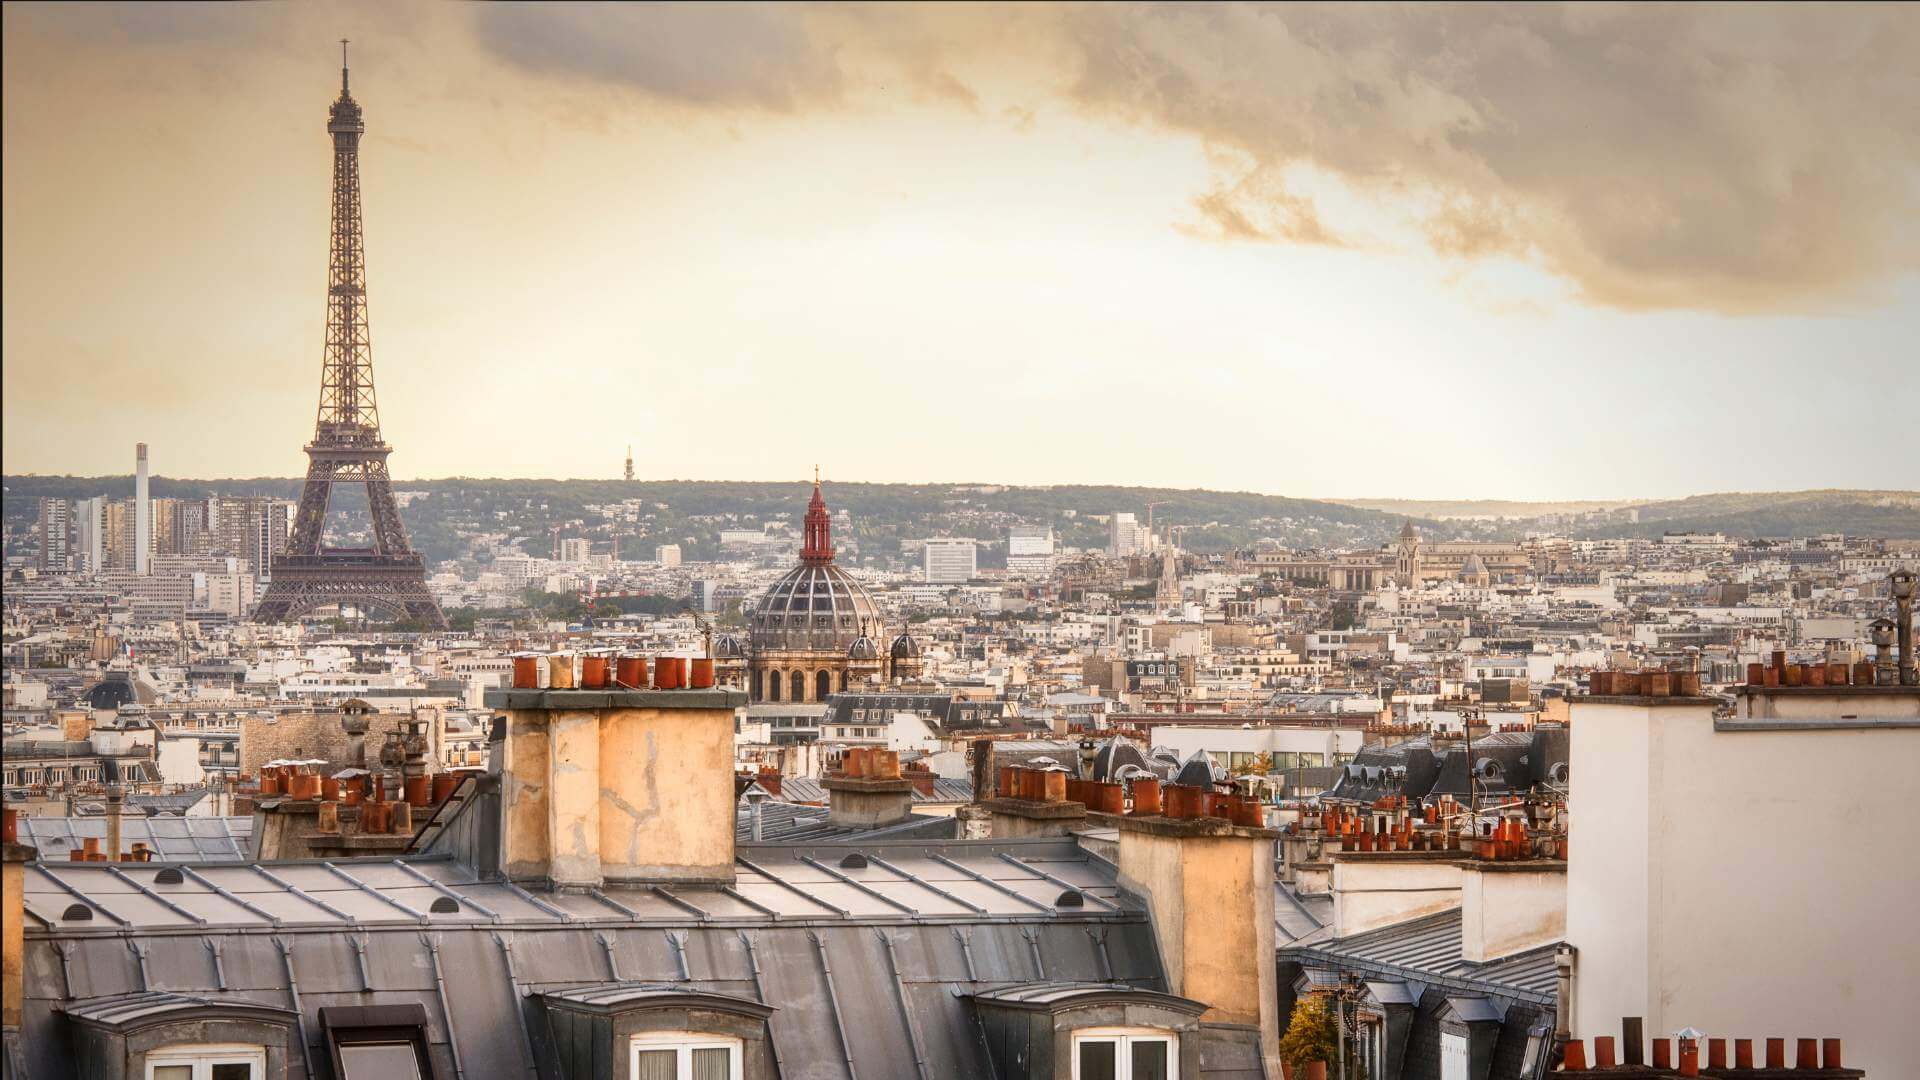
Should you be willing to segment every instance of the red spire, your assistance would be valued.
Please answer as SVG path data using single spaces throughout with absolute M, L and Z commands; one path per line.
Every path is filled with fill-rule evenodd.
M 815 565 L 831 564 L 835 555 L 831 537 L 831 518 L 824 502 L 816 468 L 816 477 L 813 492 L 804 518 L 804 542 L 801 558 L 804 563 Z

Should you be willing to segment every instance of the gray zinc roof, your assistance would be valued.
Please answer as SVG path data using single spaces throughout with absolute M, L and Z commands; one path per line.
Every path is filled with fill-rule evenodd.
M 1554 944 L 1550 944 L 1487 963 L 1471 963 L 1462 958 L 1462 912 L 1457 908 L 1338 939 L 1315 938 L 1280 947 L 1280 955 L 1307 965 L 1333 963 L 1398 978 L 1410 978 L 1473 994 L 1489 994 L 1551 1006 L 1555 1000 Z
M 810 777 L 784 777 L 781 782 L 781 792 L 775 799 L 782 802 L 823 804 L 829 801 L 829 795 L 821 779 Z M 913 802 L 967 802 L 972 800 L 972 783 L 970 779 L 935 777 L 933 794 L 925 794 L 916 789 L 911 796 Z
M 901 837 L 905 835 L 950 837 L 953 833 L 954 818 L 914 814 L 902 823 L 874 828 L 863 828 L 834 825 L 829 821 L 829 808 L 766 799 L 761 805 L 761 843 L 786 843 L 852 842 Z M 737 811 L 735 834 L 738 844 L 752 841 L 753 822 L 751 808 L 743 803 Z
M 122 844 L 129 852 L 135 843 L 145 843 L 161 861 L 237 861 L 247 859 L 251 850 L 252 820 L 250 816 L 217 817 L 127 816 L 122 818 Z M 61 817 L 37 816 L 18 819 L 21 842 L 38 848 L 41 861 L 56 862 L 66 861 L 71 851 L 82 849 L 84 838 L 106 839 L 109 824 L 104 817 Z
M 251 1011 L 291 1015 L 289 1010 L 266 1004 L 210 998 L 205 996 L 159 991 L 146 991 L 112 997 L 89 999 L 61 1007 L 60 1011 L 79 1021 L 100 1027 L 123 1028 L 182 1013 Z
M 533 894 L 445 859 L 150 865 L 38 862 L 25 871 L 27 1002 L 20 1045 L 33 1077 L 73 1076 L 56 1012 L 101 999 L 156 992 L 298 1009 L 306 1047 L 290 1061 L 289 1080 L 323 1073 L 318 1009 L 332 1005 L 421 1004 L 427 1011 L 431 1051 L 445 1076 L 459 1057 L 470 1075 L 530 1075 L 549 1056 L 536 995 L 583 993 L 639 982 L 752 999 L 774 1009 L 767 1022 L 788 1078 L 975 1076 L 991 1071 L 966 996 L 1006 985 L 1053 981 L 1114 983 L 1165 991 L 1163 972 L 1143 910 L 1118 890 L 1114 870 L 1067 840 L 741 846 L 735 885 Z

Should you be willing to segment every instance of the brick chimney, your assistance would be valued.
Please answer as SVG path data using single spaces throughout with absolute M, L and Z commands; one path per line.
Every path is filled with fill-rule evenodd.
M 748 697 L 730 689 L 584 690 L 564 689 L 488 690 L 485 704 L 505 712 L 505 739 L 502 755 L 500 867 L 511 880 L 553 888 L 595 888 L 608 883 L 732 883 L 734 879 L 734 827 L 733 716 Z
M 829 824 L 837 827 L 874 828 L 903 822 L 910 816 L 915 783 L 902 775 L 897 751 L 874 748 L 853 748 L 844 755 L 839 772 L 826 778 L 822 783 L 829 793 Z
M 1039 769 L 1008 765 L 996 767 L 992 798 L 976 799 L 975 809 L 990 815 L 990 835 L 995 838 L 1047 836 L 1065 836 L 1088 825 L 1086 804 L 1068 797 L 1070 774 L 1059 768 Z
M 770 795 L 777 798 L 782 794 L 782 771 L 776 766 L 763 766 L 758 769 L 756 779 L 757 783 Z

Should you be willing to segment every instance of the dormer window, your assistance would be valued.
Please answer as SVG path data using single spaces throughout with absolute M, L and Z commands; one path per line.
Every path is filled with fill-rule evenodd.
M 1196 1001 L 1120 983 L 1042 982 L 1003 987 L 971 996 L 981 1024 L 991 1034 L 987 1043 L 998 1075 L 1036 1080 L 1172 1080 L 1199 1072 L 1199 1018 L 1207 1007 Z
M 266 1063 L 265 1048 L 258 1046 L 232 1045 L 178 1045 L 163 1047 L 146 1056 L 146 1080 L 263 1080 Z
M 1095 1028 L 1075 1032 L 1073 1040 L 1073 1080 L 1178 1080 L 1178 1037 L 1170 1031 L 1147 1029 Z
M 541 994 L 561 1061 L 561 1076 L 647 1080 L 763 1080 L 776 1074 L 766 1020 L 774 1009 L 756 1000 L 668 984 L 612 983 Z
M 742 1080 L 742 1044 L 740 1039 L 695 1034 L 651 1032 L 632 1036 L 631 1043 L 631 1080 Z

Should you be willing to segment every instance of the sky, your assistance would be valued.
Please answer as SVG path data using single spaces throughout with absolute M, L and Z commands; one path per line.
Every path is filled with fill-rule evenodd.
M 1655 498 L 1713 491 L 1915 487 L 1920 474 L 1920 5 L 954 5 L 8 5 L 4 9 L 4 472 L 127 473 L 143 440 L 160 475 L 205 478 L 303 474 L 319 386 L 330 165 L 325 109 L 338 92 L 341 37 L 368 129 L 361 150 L 374 371 L 395 476 L 617 477 L 629 444 L 641 478 L 828 479 L 883 482 L 1116 483 L 1322 496 L 1437 498 Z

